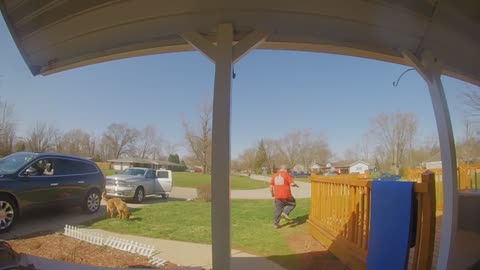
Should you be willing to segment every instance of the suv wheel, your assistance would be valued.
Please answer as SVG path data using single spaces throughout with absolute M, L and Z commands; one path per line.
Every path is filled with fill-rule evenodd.
M 13 226 L 16 220 L 17 216 L 17 211 L 15 203 L 11 198 L 5 195 L 0 195 L 0 233 L 8 232 Z
M 143 202 L 145 195 L 144 196 L 144 191 L 143 187 L 138 187 L 135 192 L 134 197 L 134 199 L 133 197 L 135 203 L 139 203 Z
M 88 192 L 86 197 L 83 203 L 82 207 L 85 212 L 89 214 L 92 214 L 98 211 L 100 207 L 100 203 L 101 199 L 100 198 L 100 194 L 98 190 L 94 189 L 93 189 Z

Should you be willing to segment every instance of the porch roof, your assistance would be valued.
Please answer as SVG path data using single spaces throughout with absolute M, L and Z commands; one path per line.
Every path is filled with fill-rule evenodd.
M 34 0 L 2 0 L 0 4 L 0 9 L 14 39 L 28 66 L 33 74 L 47 74 L 91 64 L 136 56 L 194 50 L 182 37 L 185 33 L 196 32 L 213 42 L 216 38 L 216 25 L 227 21 L 235 26 L 234 41 L 240 40 L 254 30 L 268 33 L 268 38 L 257 48 L 322 52 L 363 57 L 407 65 L 412 65 L 402 54 L 403 50 L 419 54 L 425 49 L 430 50 L 440 64 L 444 74 L 480 85 L 480 15 L 480 2 L 448 0 L 440 1 L 401 1 L 385 0 L 369 1 L 361 0 L 339 1 L 301 1 L 249 0 L 239 1 L 205 0 L 158 1 L 154 0 L 133 1 L 101 0 L 82 1 Z

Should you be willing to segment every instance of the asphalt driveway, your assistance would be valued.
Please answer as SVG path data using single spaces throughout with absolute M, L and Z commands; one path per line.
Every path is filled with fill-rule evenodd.
M 0 234 L 0 239 L 6 240 L 38 234 L 57 232 L 63 232 L 65 224 L 74 225 L 79 225 L 93 220 L 102 218 L 106 216 L 106 209 L 105 204 L 102 200 L 102 205 L 97 213 L 91 215 L 83 213 L 82 209 L 78 207 L 63 209 L 49 209 L 32 211 L 24 213 L 18 220 L 14 228 L 8 233 Z M 132 204 L 128 203 L 128 208 L 140 208 L 147 205 L 166 202 L 180 199 L 174 198 L 166 200 L 159 197 L 150 197 L 145 199 L 142 204 Z
M 56 232 L 63 231 L 65 224 L 76 225 L 95 219 L 103 217 L 106 213 L 105 206 L 102 206 L 97 213 L 90 215 L 83 213 L 81 208 L 57 209 L 47 209 L 40 211 L 35 211 L 27 212 L 18 219 L 13 229 L 8 233 L 0 234 L 0 239 L 7 240 L 37 234 L 48 232 Z

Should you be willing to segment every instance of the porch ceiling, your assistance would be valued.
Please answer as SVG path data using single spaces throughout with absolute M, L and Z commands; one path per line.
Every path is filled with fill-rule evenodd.
M 194 50 L 180 37 L 181 33 L 196 31 L 213 41 L 216 40 L 216 26 L 220 23 L 232 23 L 235 28 L 235 41 L 254 30 L 266 31 L 271 34 L 259 49 L 279 49 L 324 52 L 356 56 L 409 65 L 400 52 L 406 50 L 419 54 L 424 49 L 430 50 L 442 67 L 444 74 L 480 85 L 480 1 L 458 0 L 433 1 L 429 0 L 284 0 L 247 0 L 237 1 L 215 0 L 81 0 L 0 0 L 1 12 L 21 53 L 33 74 L 48 74 L 95 63 L 136 56 Z

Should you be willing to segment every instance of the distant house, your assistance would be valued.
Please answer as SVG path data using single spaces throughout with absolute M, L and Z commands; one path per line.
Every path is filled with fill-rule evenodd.
M 313 173 L 317 173 L 315 174 L 321 173 L 322 166 L 316 163 L 315 163 L 310 167 L 310 171 Z
M 366 162 L 360 160 L 350 164 L 349 169 L 349 173 L 352 174 L 364 174 L 365 172 L 369 172 L 369 164 Z
M 325 166 L 320 169 L 320 171 L 324 173 L 329 172 L 336 172 L 339 174 L 362 174 L 369 170 L 369 164 L 366 162 L 359 160 L 354 162 L 348 161 L 331 162 L 326 164 Z
M 176 167 L 181 167 L 182 165 L 174 163 L 168 161 L 160 160 L 154 161 L 149 159 L 135 158 L 120 158 L 118 159 L 108 160 L 114 170 L 122 171 L 123 170 L 132 167 L 136 167 L 149 168 L 158 169 L 162 168 L 167 169 L 172 169 Z
M 437 152 L 436 154 L 431 157 L 427 160 L 423 162 L 422 167 L 424 167 L 426 169 L 441 169 L 442 167 L 441 155 L 440 152 Z
M 306 168 L 302 165 L 295 165 L 292 170 L 292 171 L 297 172 L 305 172 L 306 170 Z

